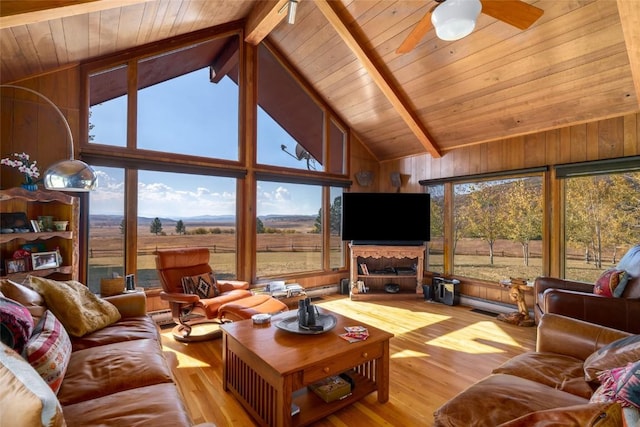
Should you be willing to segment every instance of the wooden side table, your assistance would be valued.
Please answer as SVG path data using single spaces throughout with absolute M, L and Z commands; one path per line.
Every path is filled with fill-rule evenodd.
M 501 282 L 500 285 L 509 288 L 509 292 L 511 299 L 517 304 L 518 311 L 505 314 L 501 314 L 496 318 L 502 321 L 520 326 L 534 326 L 535 322 L 530 316 L 528 307 L 527 307 L 525 299 L 525 292 L 532 292 L 533 287 L 527 285 L 526 280 L 518 279 L 511 279 L 511 282 L 505 283 Z

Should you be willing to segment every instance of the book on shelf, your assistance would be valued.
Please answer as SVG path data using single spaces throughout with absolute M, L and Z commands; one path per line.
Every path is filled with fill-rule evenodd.
M 369 275 L 369 271 L 367 267 L 366 263 L 361 263 L 360 266 L 361 271 L 363 275 Z
M 344 398 L 351 394 L 351 383 L 340 376 L 330 376 L 308 386 L 309 390 L 310 389 L 327 403 Z

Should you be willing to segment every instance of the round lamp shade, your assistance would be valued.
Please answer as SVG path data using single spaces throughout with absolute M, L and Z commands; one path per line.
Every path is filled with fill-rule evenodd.
M 91 167 L 85 163 L 79 160 L 65 160 L 54 164 L 44 173 L 44 182 L 45 188 L 52 190 L 57 190 L 75 192 L 84 192 L 93 190 L 96 186 L 96 177 L 95 173 Z
M 482 7 L 479 0 L 446 0 L 435 8 L 431 17 L 432 23 L 436 31 L 436 35 L 443 40 L 451 41 L 460 39 L 470 34 L 475 27 L 476 20 L 481 11 Z

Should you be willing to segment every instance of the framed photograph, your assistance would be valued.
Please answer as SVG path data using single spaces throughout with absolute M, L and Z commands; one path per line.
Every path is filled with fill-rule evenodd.
M 11 274 L 28 271 L 27 266 L 27 261 L 24 257 L 20 259 L 9 259 L 5 260 L 5 264 L 6 274 Z
M 31 254 L 32 262 L 32 266 L 33 270 L 39 270 L 59 267 L 59 263 L 58 256 L 56 251 L 52 251 L 50 252 L 37 252 Z

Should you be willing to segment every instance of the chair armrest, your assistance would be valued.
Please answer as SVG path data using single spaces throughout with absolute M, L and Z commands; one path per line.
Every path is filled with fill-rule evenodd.
M 167 301 L 171 303 L 186 304 L 192 304 L 196 303 L 200 300 L 199 296 L 194 294 L 176 293 L 170 293 L 162 291 L 161 290 L 160 295 L 161 300 Z
M 125 293 L 106 297 L 103 298 L 107 301 L 116 306 L 122 317 L 128 317 L 143 316 L 147 314 L 146 305 L 146 296 L 145 292 L 140 291 L 138 292 Z
M 222 293 L 238 289 L 243 290 L 249 290 L 249 283 L 245 281 L 235 280 L 218 280 L 217 283 L 219 288 Z
M 547 289 L 544 293 L 544 306 L 547 313 L 553 313 L 578 319 L 604 326 L 640 335 L 640 299 L 622 298 L 612 298 L 594 294 L 588 294 L 572 291 L 556 289 Z
M 570 356 L 584 360 L 591 354 L 605 345 L 618 339 L 632 334 L 626 332 L 551 313 L 545 313 L 539 323 L 537 331 L 536 352 L 550 352 Z
M 586 282 L 568 280 L 550 277 L 539 277 L 535 279 L 534 286 L 535 295 L 542 293 L 547 289 L 553 288 L 554 289 L 561 289 L 589 293 L 593 293 L 594 284 Z

